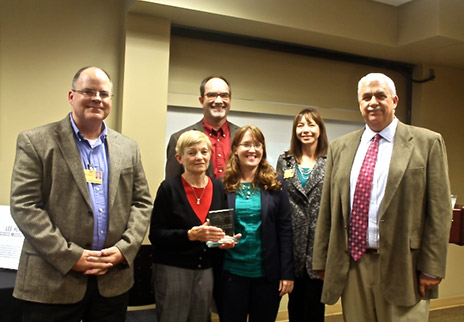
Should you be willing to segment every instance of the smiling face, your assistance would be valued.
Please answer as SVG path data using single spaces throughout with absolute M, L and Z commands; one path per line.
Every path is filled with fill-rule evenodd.
M 257 169 L 263 157 L 263 149 L 264 147 L 263 142 L 260 142 L 253 137 L 250 131 L 246 131 L 238 145 L 234 148 L 234 152 L 238 159 L 241 168 L 253 171 Z
M 204 95 L 198 98 L 203 107 L 204 118 L 208 124 L 215 123 L 222 121 L 225 121 L 229 112 L 231 100 L 229 87 L 225 81 L 219 78 L 211 78 L 205 85 Z
M 362 115 L 364 118 L 367 125 L 375 132 L 379 132 L 389 125 L 394 119 L 396 107 L 398 103 L 398 96 L 392 94 L 393 90 L 390 88 L 385 80 L 380 78 L 376 79 L 370 78 L 360 83 L 358 94 L 359 107 Z
M 320 129 L 318 124 L 311 118 L 307 119 L 306 117 L 302 116 L 298 122 L 295 129 L 296 135 L 299 141 L 304 145 L 311 145 L 315 144 L 317 146 L 318 139 L 320 134 Z
M 200 174 L 205 173 L 208 167 L 211 155 L 210 149 L 206 141 L 204 141 L 199 143 L 193 144 L 185 148 L 182 155 L 176 154 L 176 157 L 179 163 L 183 165 L 185 173 L 194 174 Z
M 111 94 L 107 97 L 101 97 L 100 93 L 104 92 L 108 93 L 112 93 L 112 84 L 105 72 L 97 68 L 92 67 L 84 70 L 74 84 L 74 88 L 68 94 L 68 100 L 72 107 L 72 117 L 78 128 L 88 127 L 91 124 L 96 125 L 100 124 L 110 113 L 112 101 Z M 93 96 L 87 94 L 93 91 L 97 93 Z

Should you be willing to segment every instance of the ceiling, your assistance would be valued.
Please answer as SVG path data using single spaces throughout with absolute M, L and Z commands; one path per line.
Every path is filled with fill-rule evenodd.
M 217 1 L 213 0 L 136 0 L 129 12 L 166 18 L 175 24 L 216 31 L 293 43 L 353 54 L 397 61 L 413 64 L 445 66 L 464 69 L 464 1 L 460 0 L 318 0 L 252 0 Z
M 399 6 L 408 2 L 414 1 L 412 0 L 370 0 L 373 1 L 386 4 L 393 6 Z

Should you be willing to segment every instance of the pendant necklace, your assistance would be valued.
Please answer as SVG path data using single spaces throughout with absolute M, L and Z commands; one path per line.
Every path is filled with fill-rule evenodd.
M 205 192 L 206 188 L 206 187 L 208 183 L 207 182 L 204 188 L 203 186 L 203 189 L 199 197 L 197 195 L 195 189 L 192 185 L 190 185 L 194 194 L 194 195 L 196 199 L 196 204 L 199 205 L 200 205 L 201 198 L 202 198 Z M 196 188 L 199 189 L 201 188 Z

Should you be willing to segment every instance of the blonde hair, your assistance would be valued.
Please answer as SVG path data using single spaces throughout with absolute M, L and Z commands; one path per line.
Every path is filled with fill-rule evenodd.
M 206 134 L 200 131 L 194 130 L 191 130 L 184 132 L 179 138 L 177 142 L 175 150 L 178 155 L 182 156 L 187 148 L 193 145 L 201 143 L 206 143 L 209 152 L 211 152 L 211 143 L 209 139 Z
M 252 184 L 255 189 L 260 185 L 263 190 L 270 190 L 274 191 L 281 188 L 281 182 L 277 179 L 277 175 L 273 168 L 266 160 L 266 149 L 264 136 L 260 129 L 255 126 L 243 126 L 236 132 L 232 142 L 231 152 L 228 159 L 225 174 L 223 179 L 224 187 L 226 192 L 234 192 L 238 191 L 240 187 L 241 171 L 239 158 L 233 151 L 237 149 L 246 132 L 250 132 L 250 133 L 254 139 L 262 144 L 262 158 L 256 172 L 254 180 Z

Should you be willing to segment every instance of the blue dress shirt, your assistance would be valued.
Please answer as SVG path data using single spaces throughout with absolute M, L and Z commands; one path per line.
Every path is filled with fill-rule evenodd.
M 100 250 L 104 248 L 106 238 L 108 229 L 108 174 L 109 166 L 108 161 L 107 144 L 106 145 L 107 130 L 106 125 L 103 121 L 103 129 L 99 137 L 95 140 L 88 140 L 81 134 L 74 121 L 70 112 L 70 119 L 75 135 L 76 143 L 80 153 L 83 169 L 102 171 L 102 184 L 92 183 L 88 182 L 88 188 L 93 211 L 94 221 L 94 226 L 92 250 Z

